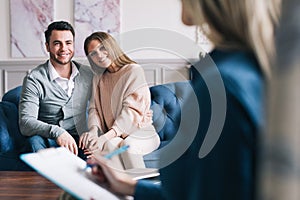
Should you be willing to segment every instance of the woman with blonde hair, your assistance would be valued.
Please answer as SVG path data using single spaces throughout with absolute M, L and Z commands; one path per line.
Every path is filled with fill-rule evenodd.
M 121 49 L 114 38 L 110 34 L 103 32 L 95 32 L 86 38 L 84 45 L 84 50 L 95 73 L 93 84 L 93 95 L 90 102 L 88 123 L 89 127 L 89 132 L 84 133 L 80 136 L 79 143 L 79 147 L 86 150 L 87 155 L 95 152 L 108 153 L 113 151 L 122 146 L 129 145 L 129 150 L 123 153 L 119 156 L 113 156 L 113 167 L 119 169 L 146 168 L 142 156 L 156 150 L 160 143 L 159 137 L 152 123 L 152 112 L 150 109 L 150 91 L 142 67 L 128 57 Z
M 213 44 L 213 50 L 192 67 L 192 85 L 197 96 L 200 113 L 200 119 L 197 134 L 192 143 L 182 156 L 174 162 L 160 170 L 161 176 L 161 185 L 156 185 L 146 181 L 134 181 L 127 177 L 121 177 L 107 165 L 109 161 L 101 157 L 97 157 L 89 162 L 99 164 L 100 167 L 93 168 L 93 173 L 101 180 L 107 182 L 113 191 L 127 195 L 133 195 L 135 199 L 187 199 L 208 200 L 219 199 L 238 200 L 255 199 L 256 187 L 258 142 L 265 119 L 264 112 L 264 103 L 265 87 L 272 74 L 271 66 L 274 55 L 274 34 L 280 11 L 280 1 L 244 0 L 182 0 L 182 21 L 187 25 L 194 25 L 202 27 L 205 34 Z M 218 106 L 211 108 L 214 99 L 211 99 L 209 90 L 206 81 L 214 88 L 214 78 L 219 76 L 222 78 L 225 92 L 225 101 Z M 206 141 L 207 130 L 218 125 L 222 127 L 220 136 L 211 151 L 204 156 L 199 154 L 199 150 Z M 225 102 L 225 117 L 219 124 L 210 124 L 213 119 L 213 112 L 217 109 L 222 109 Z M 207 56 L 213 61 L 218 70 L 213 70 L 210 65 L 205 67 Z

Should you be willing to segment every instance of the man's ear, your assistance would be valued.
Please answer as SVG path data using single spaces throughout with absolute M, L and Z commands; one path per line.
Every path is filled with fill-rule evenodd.
M 45 42 L 45 44 L 47 52 L 51 52 L 50 51 L 49 43 L 47 42 Z

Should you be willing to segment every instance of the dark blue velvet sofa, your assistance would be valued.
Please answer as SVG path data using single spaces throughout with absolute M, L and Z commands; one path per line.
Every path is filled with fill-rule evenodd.
M 19 159 L 20 151 L 27 141 L 25 137 L 20 134 L 18 123 L 18 104 L 21 91 L 21 85 L 5 93 L 0 104 L 0 170 L 31 170 L 28 166 Z M 150 87 L 151 97 L 152 102 L 151 108 L 153 111 L 153 123 L 160 137 L 161 141 L 160 148 L 164 146 L 173 138 L 177 131 L 179 126 L 181 113 L 180 106 L 180 101 L 182 101 L 186 98 L 187 92 L 186 88 L 190 81 L 186 81 L 182 82 L 177 82 L 159 85 Z M 155 151 L 143 157 L 147 167 L 157 167 L 158 157 L 157 151 Z

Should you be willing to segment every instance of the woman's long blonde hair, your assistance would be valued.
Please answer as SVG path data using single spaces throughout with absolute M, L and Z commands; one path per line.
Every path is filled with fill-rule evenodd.
M 253 52 L 257 58 L 262 70 L 266 77 L 271 77 L 271 67 L 275 54 L 275 29 L 279 19 L 281 4 L 281 0 L 183 0 L 189 2 L 194 14 L 195 23 L 201 26 L 208 24 L 209 29 L 202 30 L 215 47 L 227 49 L 240 49 L 249 50 Z

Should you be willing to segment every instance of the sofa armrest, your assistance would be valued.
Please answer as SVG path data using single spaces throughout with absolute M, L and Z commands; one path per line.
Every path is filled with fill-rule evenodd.
M 2 101 L 6 101 L 10 102 L 14 104 L 18 107 L 19 102 L 20 98 L 21 90 L 22 90 L 22 86 L 18 86 L 14 88 L 5 93 L 2 98 Z
M 21 149 L 26 141 L 26 137 L 22 135 L 21 135 L 18 124 L 18 106 L 22 87 L 18 86 L 10 90 L 6 93 L 4 95 L 2 98 L 2 102 L 0 102 L 0 151 L 1 153 L 14 151 L 15 152 Z
M 23 147 L 24 143 L 27 139 L 22 135 L 21 135 L 18 124 L 18 110 L 15 104 L 12 103 L 7 101 L 4 101 L 0 102 L 0 152 L 5 152 L 14 151 L 18 150 Z

